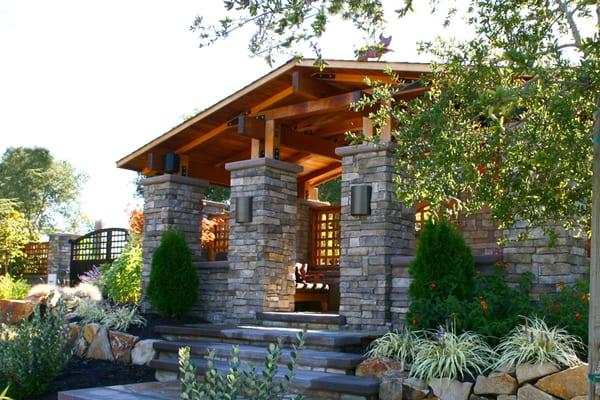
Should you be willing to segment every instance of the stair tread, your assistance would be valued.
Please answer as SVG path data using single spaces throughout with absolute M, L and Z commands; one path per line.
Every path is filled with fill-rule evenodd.
M 256 315 L 257 320 L 282 322 L 303 323 L 319 324 L 338 325 L 345 325 L 345 317 L 338 314 L 330 313 L 302 312 L 257 312 Z
M 346 375 L 314 371 L 296 370 L 295 377 L 292 386 L 297 389 L 329 391 L 330 392 L 366 396 L 374 395 L 378 393 L 379 387 L 379 380 L 375 378 Z M 175 372 L 179 370 L 178 360 L 174 359 L 170 360 L 152 360 L 149 365 L 152 368 L 166 371 Z M 208 369 L 208 364 L 206 360 L 192 359 L 192 363 L 196 366 L 198 374 L 202 374 Z M 229 371 L 230 365 L 226 362 L 216 360 L 214 363 L 214 368 L 223 373 Z M 277 374 L 277 378 L 284 379 L 284 374 L 283 369 L 280 369 Z M 248 364 L 242 363 L 242 367 Z M 257 366 L 259 372 L 262 369 Z
M 301 329 L 289 328 L 280 328 L 256 326 L 234 326 L 211 324 L 189 324 L 191 325 L 170 326 L 164 325 L 155 327 L 155 332 L 164 335 L 170 335 L 193 336 L 253 341 L 262 342 L 275 342 L 280 338 L 285 345 L 293 344 L 297 342 L 297 334 L 302 331 Z M 305 336 L 305 342 L 307 346 L 315 345 L 333 347 L 338 347 L 360 345 L 377 337 L 377 332 L 362 331 L 358 332 L 333 330 L 307 330 Z
M 355 369 L 357 365 L 364 360 L 364 356 L 360 354 L 304 349 L 299 354 L 298 365 L 322 368 L 333 368 L 343 370 Z M 154 343 L 154 349 L 160 352 L 167 352 L 176 353 L 180 347 L 190 347 L 191 353 L 195 355 L 207 355 L 209 349 L 215 350 L 218 356 L 222 357 L 231 355 L 231 344 L 226 343 L 214 342 L 184 341 L 159 341 Z M 262 361 L 267 353 L 267 348 L 263 346 L 243 345 L 238 345 L 240 358 Z M 282 361 L 288 363 L 291 350 L 287 349 L 282 349 Z

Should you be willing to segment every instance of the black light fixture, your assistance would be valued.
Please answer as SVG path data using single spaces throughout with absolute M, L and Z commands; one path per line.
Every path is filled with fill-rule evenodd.
M 179 172 L 180 160 L 179 156 L 175 153 L 166 153 L 164 156 L 163 162 L 164 168 L 164 172 L 168 174 L 174 174 Z
M 252 196 L 246 196 L 244 197 L 238 197 L 235 199 L 236 203 L 236 210 L 235 214 L 236 222 L 243 223 L 252 222 Z
M 365 216 L 371 214 L 371 195 L 372 189 L 370 185 L 356 185 L 351 187 L 351 216 Z

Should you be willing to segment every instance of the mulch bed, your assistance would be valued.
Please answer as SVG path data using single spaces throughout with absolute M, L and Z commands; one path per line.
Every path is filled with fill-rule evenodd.
M 82 359 L 74 356 L 63 372 L 51 382 L 45 395 L 35 397 L 30 400 L 56 400 L 58 391 L 74 390 L 92 387 L 120 385 L 154 381 L 154 370 L 146 366 L 128 365 L 97 360 Z M 193 317 L 186 317 L 181 320 L 161 317 L 155 314 L 144 314 L 147 321 L 146 327 L 131 327 L 127 333 L 138 336 L 142 339 L 161 338 L 154 331 L 154 327 L 160 325 L 175 325 L 199 323 L 207 322 Z

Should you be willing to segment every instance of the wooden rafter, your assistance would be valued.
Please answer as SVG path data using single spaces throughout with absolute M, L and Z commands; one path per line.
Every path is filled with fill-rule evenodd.
M 342 170 L 342 166 L 338 163 L 332 163 L 330 164 L 307 174 L 303 176 L 299 177 L 298 181 L 306 184 L 315 185 L 325 182 L 334 178 L 341 174 Z
M 292 86 L 294 93 L 308 99 L 317 99 L 339 93 L 339 91 L 324 82 L 313 79 L 310 77 L 306 76 L 299 71 L 294 71 L 292 74 Z
M 266 120 L 279 120 L 289 118 L 297 118 L 303 116 L 315 115 L 323 113 L 333 112 L 345 109 L 348 109 L 349 105 L 359 100 L 362 92 L 358 90 L 338 95 L 328 97 L 316 100 L 312 100 L 281 107 L 266 110 L 262 114 Z

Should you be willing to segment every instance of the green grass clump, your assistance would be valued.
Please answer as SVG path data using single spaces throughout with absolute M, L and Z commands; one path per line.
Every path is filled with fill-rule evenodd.
M 26 281 L 22 279 L 15 279 L 11 277 L 12 276 L 8 274 L 0 277 L 0 299 L 23 300 L 27 298 L 27 294 L 31 288 L 30 284 Z

